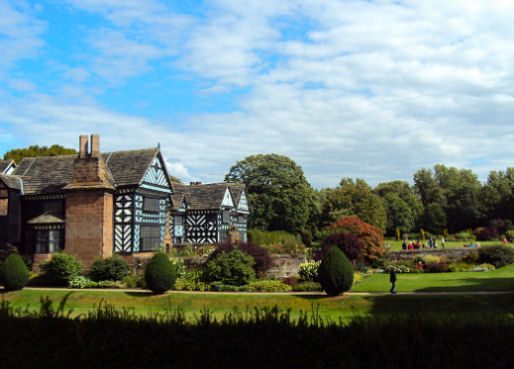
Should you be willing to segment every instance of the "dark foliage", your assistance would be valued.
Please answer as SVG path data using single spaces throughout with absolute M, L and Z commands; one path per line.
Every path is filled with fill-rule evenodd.
M 497 245 L 492 245 L 490 246 L 484 246 L 479 249 L 479 259 L 481 263 L 488 263 L 493 265 L 497 268 L 514 263 L 514 250 L 511 246 Z
M 497 228 L 493 225 L 489 225 L 481 230 L 478 234 L 477 236 L 478 240 L 485 241 L 491 240 L 499 238 L 499 234 Z
M 286 277 L 282 279 L 282 282 L 289 285 L 294 288 L 298 283 L 298 278 L 296 277 Z
M 347 291 L 352 287 L 353 281 L 353 271 L 352 266 L 349 260 L 339 248 L 332 247 L 327 254 L 321 263 L 318 272 L 318 279 L 324 290 L 328 295 L 335 296 Z
M 271 267 L 271 258 L 267 249 L 256 244 L 249 242 L 242 242 L 234 246 L 229 243 L 219 243 L 216 248 L 209 257 L 207 262 L 211 261 L 218 257 L 222 252 L 226 253 L 230 252 L 236 248 L 244 253 L 253 257 L 254 261 L 253 270 L 259 275 L 260 275 Z
M 318 260 L 322 260 L 328 252 L 331 247 L 335 246 L 339 248 L 346 256 L 350 260 L 358 260 L 362 259 L 362 251 L 364 247 L 363 243 L 360 239 L 353 235 L 349 233 L 334 233 L 327 236 L 323 241 L 323 247 L 320 252 L 316 252 L 315 259 Z
M 408 363 L 411 368 L 482 368 L 511 369 L 514 358 L 512 343 L 514 339 L 514 321 L 513 317 L 501 318 L 486 315 L 477 317 L 465 314 L 453 316 L 431 316 L 427 314 L 399 315 L 383 317 L 372 315 L 368 318 L 355 318 L 347 325 L 332 323 L 313 313 L 304 314 L 295 323 L 289 313 L 276 308 L 264 308 L 248 314 L 231 315 L 215 320 L 211 310 L 205 309 L 196 319 L 196 324 L 191 324 L 179 311 L 143 318 L 106 304 L 80 319 L 66 319 L 63 314 L 50 311 L 50 306 L 29 317 L 14 316 L 14 310 L 6 303 L 0 307 L 0 334 L 2 367 L 7 369 L 24 368 L 80 369 L 85 368 L 164 368 L 174 367 L 187 368 L 285 368 L 400 368 L 399 363 Z M 422 349 L 410 349 L 413 344 Z
M 237 249 L 235 249 L 227 253 L 222 252 L 215 258 L 207 262 L 203 271 L 202 278 L 205 282 L 210 283 L 218 281 L 226 285 L 241 286 L 249 283 L 249 281 L 255 278 L 255 272 L 253 268 L 254 261 L 252 256 L 248 255 Z
M 448 270 L 449 268 L 447 263 L 445 262 L 435 262 L 431 263 L 427 263 L 425 266 L 425 268 L 428 272 L 433 273 L 437 273 L 448 272 Z
M 160 294 L 171 289 L 175 283 L 176 277 L 176 269 L 167 254 L 158 251 L 152 258 L 146 268 L 145 273 L 146 286 L 156 294 Z
M 81 273 L 82 263 L 78 261 L 75 255 L 71 255 L 64 252 L 53 254 L 51 260 L 40 264 L 40 269 L 42 270 L 45 283 L 55 286 L 67 286 L 70 280 L 76 277 Z
M 118 256 L 114 256 L 109 258 L 96 260 L 91 266 L 89 277 L 94 281 L 103 281 L 107 280 L 116 281 L 120 281 L 128 275 L 129 270 L 129 266 L 127 262 L 122 257 Z
M 16 254 L 12 254 L 7 257 L 5 262 L 0 266 L 0 284 L 2 284 L 6 290 L 20 290 L 28 284 L 29 278 L 29 271 L 20 255 Z

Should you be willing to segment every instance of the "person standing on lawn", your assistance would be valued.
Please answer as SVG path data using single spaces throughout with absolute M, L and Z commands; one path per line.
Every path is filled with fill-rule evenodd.
M 441 245 L 444 250 L 445 247 L 445 242 L 444 235 L 441 239 Z
M 391 269 L 390 274 L 390 281 L 392 284 L 392 288 L 391 286 L 390 292 L 391 294 L 395 294 L 396 293 L 395 289 L 396 277 L 396 273 L 394 269 Z

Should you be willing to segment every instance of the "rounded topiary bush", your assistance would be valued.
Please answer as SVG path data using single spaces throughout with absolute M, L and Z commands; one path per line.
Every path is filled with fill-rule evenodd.
M 514 263 L 514 250 L 512 247 L 503 245 L 491 245 L 489 246 L 484 246 L 479 249 L 479 259 L 480 263 L 488 263 L 493 265 L 497 268 Z
M 29 273 L 28 269 L 20 255 L 16 254 L 10 254 L 0 268 L 0 282 L 6 290 L 14 291 L 12 290 L 20 290 L 28 284 L 29 278 Z
M 235 249 L 227 253 L 222 252 L 214 259 L 207 262 L 203 272 L 202 278 L 205 282 L 210 283 L 218 281 L 226 285 L 233 285 L 238 286 L 248 284 L 251 280 L 255 278 L 255 272 L 253 268 L 254 260 L 252 256 L 248 255 L 237 249 Z
M 145 273 L 145 281 L 148 289 L 152 290 L 154 293 L 159 294 L 166 292 L 172 288 L 176 279 L 176 269 L 174 265 L 167 254 L 158 251 L 152 258 L 146 268 Z
M 352 287 L 353 281 L 353 271 L 351 263 L 341 250 L 336 247 L 332 247 L 320 264 L 318 271 L 318 279 L 324 290 L 328 295 L 335 296 L 347 291 Z
M 89 277 L 94 281 L 103 281 L 107 280 L 114 281 L 120 281 L 128 275 L 129 270 L 129 266 L 127 262 L 122 257 L 118 256 L 114 256 L 104 259 L 99 259 L 94 262 L 91 266 Z
M 76 259 L 76 256 L 61 251 L 61 252 L 53 254 L 51 260 L 41 263 L 40 268 L 43 272 L 43 277 L 46 283 L 56 286 L 67 286 L 71 280 L 72 280 L 80 274 L 82 270 L 82 263 Z
M 270 268 L 271 264 L 271 257 L 267 249 L 254 243 L 248 242 L 241 242 L 238 244 L 234 245 L 230 243 L 221 243 L 217 244 L 216 249 L 211 253 L 207 262 L 211 261 L 215 259 L 222 253 L 228 253 L 233 250 L 237 249 L 248 255 L 252 257 L 254 261 L 253 268 L 256 273 L 260 275 Z

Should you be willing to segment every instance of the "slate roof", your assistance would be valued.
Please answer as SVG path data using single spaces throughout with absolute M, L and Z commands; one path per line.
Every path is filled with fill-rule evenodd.
M 60 224 L 64 223 L 64 220 L 52 214 L 48 213 L 44 213 L 28 221 L 27 222 L 27 223 L 32 225 L 45 224 Z
M 20 190 L 21 188 L 21 177 L 13 175 L 6 175 L 0 174 L 0 179 L 4 182 L 6 186 L 13 189 Z
M 24 195 L 62 193 L 64 187 L 72 182 L 73 176 L 74 162 L 78 154 L 73 155 L 32 157 L 24 158 L 16 168 L 13 174 L 22 177 Z M 145 174 L 159 150 L 158 148 L 153 148 L 149 149 L 101 153 L 102 157 L 106 163 L 106 181 L 116 187 L 137 185 L 141 184 Z
M 172 200 L 172 210 L 176 211 L 179 209 L 180 205 L 186 196 L 187 192 L 187 188 L 188 186 L 181 184 L 172 182 L 171 184 L 173 192 L 173 195 L 171 196 Z M 187 198 L 186 201 L 187 203 Z
M 245 188 L 243 184 L 214 183 L 208 184 L 186 185 L 173 183 L 172 186 L 174 193 L 173 198 L 173 210 L 177 210 L 181 200 L 184 195 L 188 204 L 188 209 L 193 210 L 220 210 L 221 208 L 225 193 L 228 188 L 236 206 Z M 177 203 L 175 203 L 175 196 L 177 199 Z M 234 195 L 238 196 L 236 201 L 236 199 Z
M 11 159 L 7 160 L 0 160 L 0 173 L 4 173 L 4 171 L 10 167 L 10 166 L 14 164 L 13 160 Z

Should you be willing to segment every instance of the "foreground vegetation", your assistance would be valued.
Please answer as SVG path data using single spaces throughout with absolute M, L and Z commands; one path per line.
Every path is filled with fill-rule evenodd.
M 420 310 L 413 314 L 397 313 L 391 316 L 358 317 L 344 324 L 323 317 L 316 313 L 304 313 L 293 319 L 287 311 L 276 308 L 259 308 L 243 314 L 231 313 L 218 320 L 206 308 L 192 321 L 187 320 L 180 309 L 144 318 L 128 310 L 121 310 L 105 304 L 90 312 L 81 319 L 71 319 L 62 311 L 54 311 L 46 302 L 38 313 L 27 315 L 17 312 L 6 302 L 0 309 L 0 341 L 2 345 L 0 356 L 4 368 L 50 367 L 55 369 L 64 368 L 142 368 L 146 367 L 217 368 L 238 367 L 253 368 L 272 367 L 291 368 L 306 367 L 395 368 L 399 367 L 434 368 L 448 367 L 457 368 L 510 368 L 514 357 L 510 344 L 514 338 L 514 316 L 483 314 L 470 316 L 463 314 L 428 315 Z

